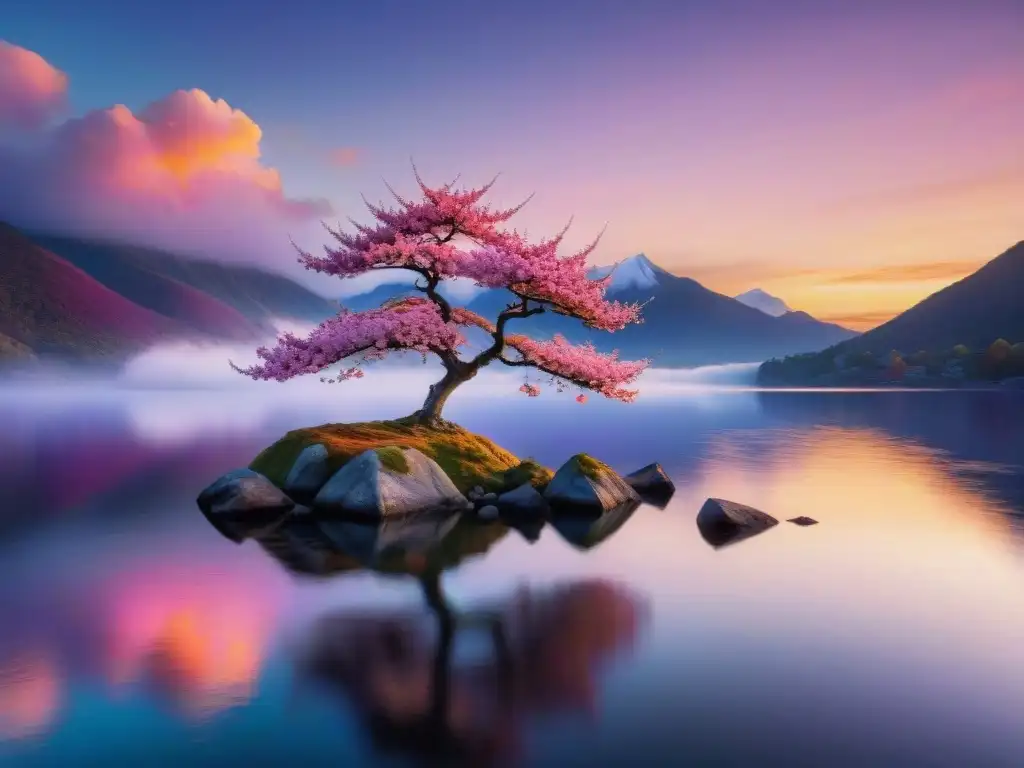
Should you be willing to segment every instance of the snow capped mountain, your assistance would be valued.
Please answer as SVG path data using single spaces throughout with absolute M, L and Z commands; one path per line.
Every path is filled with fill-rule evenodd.
M 650 289 L 656 287 L 659 283 L 659 275 L 669 274 L 648 259 L 645 254 L 640 253 L 623 260 L 614 265 L 594 268 L 591 272 L 592 278 L 602 278 L 611 273 L 612 279 L 609 288 L 609 293 L 629 288 L 642 289 Z
M 607 295 L 612 301 L 645 302 L 642 324 L 628 326 L 613 334 L 590 330 L 577 320 L 549 312 L 516 321 L 516 331 L 543 340 L 559 333 L 573 343 L 592 342 L 601 352 L 619 351 L 625 359 L 648 357 L 663 366 L 687 366 L 760 361 L 802 352 L 818 351 L 856 335 L 838 326 L 820 322 L 801 312 L 788 312 L 784 304 L 778 316 L 710 290 L 690 278 L 675 275 L 652 262 L 642 253 L 611 265 L 591 268 L 588 273 L 592 279 L 612 275 Z M 504 289 L 484 289 L 467 301 L 443 292 L 451 300 L 484 317 L 493 319 L 516 298 Z M 382 285 L 365 294 L 346 297 L 342 303 L 357 312 L 376 307 L 388 299 L 414 292 L 411 283 Z
M 770 294 L 758 288 L 756 288 L 739 295 L 735 297 L 736 300 L 748 306 L 761 311 L 768 315 L 775 317 L 779 317 L 792 311 L 790 307 L 781 299 Z

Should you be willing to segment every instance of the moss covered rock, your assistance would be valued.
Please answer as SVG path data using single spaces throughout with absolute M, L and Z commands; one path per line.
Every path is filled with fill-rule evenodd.
M 638 495 L 619 475 L 606 464 L 586 454 L 577 454 L 569 459 L 555 474 L 545 489 L 544 496 L 554 510 L 592 512 L 600 514 L 624 504 L 640 501 Z
M 396 420 L 343 424 L 330 424 L 291 431 L 259 454 L 250 465 L 251 469 L 264 475 L 281 488 L 303 450 L 310 446 L 322 445 L 326 452 L 326 477 L 330 477 L 351 459 L 367 450 L 385 449 L 382 465 L 396 457 L 387 458 L 389 448 L 414 448 L 436 462 L 461 493 L 465 494 L 477 484 L 489 492 L 504 492 L 527 482 L 542 488 L 553 475 L 550 470 L 530 460 L 523 461 L 487 438 L 451 424 L 436 428 L 425 427 L 410 420 Z
M 438 464 L 415 448 L 384 447 L 365 451 L 349 461 L 329 479 L 313 500 L 314 510 L 375 519 L 432 511 L 465 511 L 473 507 L 444 472 Z

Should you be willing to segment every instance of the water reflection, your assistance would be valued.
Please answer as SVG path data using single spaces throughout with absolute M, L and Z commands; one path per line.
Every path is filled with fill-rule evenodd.
M 604 512 L 601 516 L 572 515 L 556 516 L 552 521 L 551 525 L 565 540 L 576 548 L 584 551 L 594 548 L 612 536 L 629 520 L 641 504 L 635 502 L 627 502 Z
M 498 604 L 459 609 L 445 594 L 443 573 L 485 553 L 509 532 L 507 526 L 457 516 L 420 515 L 383 521 L 380 525 L 309 519 L 286 523 L 271 534 L 256 537 L 262 548 L 294 574 L 338 577 L 365 569 L 414 579 L 434 620 L 432 627 L 420 609 L 405 608 L 389 611 L 341 611 L 319 618 L 302 644 L 297 665 L 302 676 L 346 699 L 359 715 L 377 750 L 404 753 L 429 761 L 454 760 L 459 765 L 484 765 L 513 758 L 520 752 L 521 730 L 529 717 L 556 711 L 593 711 L 599 673 L 615 655 L 633 646 L 647 609 L 635 592 L 608 579 L 580 580 L 545 589 L 523 587 Z M 594 547 L 621 528 L 638 506 L 631 504 L 599 517 L 575 521 L 575 527 L 554 527 L 580 547 Z M 466 665 L 455 664 L 454 642 L 465 635 L 482 635 L 488 642 L 487 660 Z
M 55 727 L 74 687 L 101 691 L 112 700 L 153 702 L 170 714 L 196 724 L 253 699 L 280 611 L 286 578 L 262 567 L 262 558 L 239 558 L 229 570 L 222 565 L 231 545 L 219 540 L 189 541 L 175 525 L 135 529 L 129 539 L 124 532 L 96 531 L 100 538 L 109 537 L 101 548 L 90 534 L 73 535 L 65 547 L 60 539 L 28 549 L 23 558 L 8 550 L 5 560 L 5 581 L 0 587 L 0 741 L 38 737 Z M 151 553 L 132 545 L 159 540 L 160 546 Z
M 0 740 L 28 738 L 44 732 L 50 725 L 59 710 L 61 696 L 60 673 L 53 659 L 40 649 L 26 649 L 11 656 L 0 667 Z
M 436 621 L 436 637 L 419 612 L 406 610 L 372 613 L 343 612 L 325 617 L 314 627 L 299 664 L 301 673 L 341 696 L 355 709 L 379 751 L 409 754 L 428 761 L 453 760 L 459 765 L 486 765 L 516 757 L 521 751 L 522 728 L 531 716 L 564 712 L 594 712 L 598 676 L 608 663 L 633 645 L 644 618 L 645 606 L 630 589 L 606 580 L 579 581 L 543 590 L 524 588 L 502 604 L 484 609 L 457 610 L 445 596 L 437 572 L 419 576 L 422 591 Z M 489 642 L 489 658 L 469 665 L 454 665 L 456 636 L 480 632 Z
M 457 515 L 421 515 L 386 520 L 377 525 L 336 520 L 295 520 L 253 538 L 261 547 L 291 572 L 298 575 L 327 577 L 366 569 L 381 573 L 414 575 L 451 569 L 468 559 L 485 553 L 509 532 L 509 528 L 501 523 L 482 523 Z
M 126 692 L 141 687 L 149 697 L 168 706 L 172 711 L 194 721 L 211 718 L 222 711 L 248 702 L 254 695 L 280 605 L 281 591 L 259 575 L 246 585 L 205 571 L 206 584 L 179 571 L 147 573 L 135 583 L 109 584 L 99 591 L 102 634 L 99 660 L 106 685 Z
M 919 453 L 923 448 L 945 472 L 962 478 L 969 484 L 995 494 L 1010 508 L 1024 517 L 1024 478 L 1020 458 L 1024 456 L 1024 399 L 1019 392 L 984 391 L 860 392 L 839 393 L 823 392 L 768 392 L 757 394 L 762 412 L 775 423 L 799 430 L 789 442 L 795 446 L 801 433 L 832 428 L 838 442 L 844 434 L 861 434 L 878 443 L 908 445 Z M 1012 521 L 1018 525 L 1024 524 L 1022 519 Z
M 615 416 L 550 409 L 537 430 L 537 410 L 489 409 L 464 421 L 517 453 L 550 465 L 588 448 L 622 471 L 658 459 L 679 489 L 663 512 L 646 505 L 624 516 L 522 528 L 422 519 L 372 529 L 298 524 L 239 546 L 222 539 L 194 508 L 196 489 L 251 457 L 288 428 L 349 416 L 335 411 L 226 433 L 213 429 L 168 441 L 139 433 L 115 411 L 45 416 L 0 405 L 0 685 L 0 763 L 6 765 L 379 764 L 381 750 L 428 763 L 443 755 L 479 762 L 642 764 L 638 756 L 705 765 L 1021 765 L 1024 745 L 1017 714 L 1024 705 L 1024 672 L 1017 661 L 1024 638 L 1022 519 L 1024 436 L 1021 402 L 994 395 L 769 393 L 637 404 Z M 746 502 L 782 520 L 805 514 L 822 522 L 809 529 L 783 523 L 751 544 L 713 552 L 698 534 L 694 515 L 710 495 Z M 547 717 L 571 711 L 593 717 Z

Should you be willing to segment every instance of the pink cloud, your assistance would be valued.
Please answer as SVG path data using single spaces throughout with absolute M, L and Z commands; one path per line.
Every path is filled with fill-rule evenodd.
M 361 153 L 356 147 L 340 147 L 330 151 L 330 159 L 334 165 L 342 167 L 350 167 L 357 164 Z
M 0 40 L 0 127 L 8 125 L 27 130 L 39 128 L 64 107 L 67 91 L 68 79 L 64 72 L 57 69 L 36 53 Z
M 321 220 L 332 213 L 328 201 L 297 199 L 286 195 L 279 171 L 261 163 L 262 128 L 247 114 L 199 89 L 175 91 L 136 113 L 123 105 L 94 110 L 47 130 L 37 130 L 32 147 L 0 147 L 0 177 L 12 180 L 0 189 L 0 219 L 24 227 L 98 237 L 107 237 L 184 252 L 302 272 L 295 263 L 289 237 L 309 248 L 314 235 L 322 242 Z

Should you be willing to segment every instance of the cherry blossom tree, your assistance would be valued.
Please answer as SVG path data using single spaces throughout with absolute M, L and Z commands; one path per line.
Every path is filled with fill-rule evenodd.
M 531 244 L 519 231 L 499 228 L 526 204 L 501 211 L 481 202 L 495 180 L 477 189 L 455 188 L 458 179 L 436 188 L 427 186 L 413 166 L 422 198 L 409 201 L 388 187 L 398 204 L 396 208 L 365 202 L 375 222 L 369 226 L 352 221 L 354 233 L 326 227 L 338 245 L 325 246 L 323 256 L 298 250 L 300 262 L 308 269 L 345 279 L 388 268 L 416 272 L 415 288 L 423 295 L 394 299 L 379 308 L 361 312 L 343 310 L 303 338 L 287 332 L 278 338 L 275 346 L 256 349 L 261 362 L 238 371 L 254 379 L 284 381 L 303 374 L 318 373 L 340 362 L 350 361 L 331 382 L 362 376 L 361 364 L 401 350 L 437 355 L 446 370 L 443 378 L 432 386 L 421 409 L 414 414 L 419 424 L 438 425 L 443 407 L 454 390 L 491 362 L 539 370 L 560 385 L 565 382 L 621 401 L 632 402 L 638 391 L 628 388 L 648 365 L 648 360 L 628 361 L 597 351 L 592 344 L 572 345 L 561 336 L 539 341 L 509 332 L 510 322 L 547 312 L 575 318 L 591 328 L 612 332 L 640 321 L 641 305 L 606 300 L 605 293 L 611 275 L 596 280 L 587 276 L 587 259 L 600 240 L 565 258 L 556 253 L 568 227 L 553 238 Z M 485 288 L 505 288 L 516 298 L 493 321 L 450 303 L 438 290 L 440 283 L 456 278 L 466 278 Z M 490 335 L 488 346 L 472 357 L 461 356 L 468 344 L 464 330 L 475 327 Z M 526 384 L 520 389 L 533 397 L 540 392 L 534 384 Z

